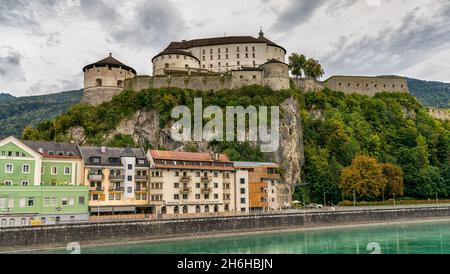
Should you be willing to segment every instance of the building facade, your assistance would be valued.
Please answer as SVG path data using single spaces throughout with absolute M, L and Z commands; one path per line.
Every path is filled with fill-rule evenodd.
M 149 165 L 143 148 L 127 148 L 95 147 L 81 146 L 80 149 L 85 167 L 83 174 L 84 184 L 89 187 L 89 205 L 91 214 L 96 215 L 130 214 L 143 213 L 151 213 L 152 207 L 149 203 L 149 191 L 148 187 L 149 175 Z
M 66 143 L 21 141 L 12 136 L 0 141 L 0 226 L 20 226 L 34 224 L 51 224 L 80 221 L 87 221 L 89 216 L 88 209 L 88 189 L 82 185 L 81 170 L 83 170 L 83 163 L 78 149 L 76 145 Z
M 244 171 L 248 172 L 249 206 L 249 211 L 278 210 L 283 206 L 278 203 L 277 194 L 277 186 L 281 179 L 279 172 L 279 165 L 272 163 L 246 162 L 234 162 L 235 168 L 240 171 Z
M 264 37 L 264 34 L 261 29 L 258 38 L 247 36 L 233 36 L 213 38 L 199 39 L 177 42 L 172 42 L 167 48 L 152 59 L 153 69 L 153 75 L 164 75 L 168 72 L 195 70 L 206 70 L 217 73 L 222 73 L 234 70 L 240 70 L 246 67 L 257 68 L 272 59 L 285 63 L 286 50 L 282 47 Z
M 225 154 L 196 153 L 186 152 L 165 151 L 149 150 L 147 154 L 149 159 L 151 168 L 150 185 L 150 203 L 155 205 L 157 214 L 175 214 L 208 213 L 234 212 L 236 207 L 234 198 L 235 192 L 235 170 L 232 163 Z

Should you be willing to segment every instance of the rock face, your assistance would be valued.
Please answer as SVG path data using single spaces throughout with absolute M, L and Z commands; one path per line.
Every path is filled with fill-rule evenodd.
M 278 200 L 281 206 L 287 206 L 291 205 L 292 196 L 296 183 L 300 181 L 300 175 L 304 162 L 304 150 L 302 124 L 299 105 L 294 98 L 290 98 L 281 103 L 280 140 L 280 145 L 278 151 L 266 154 L 267 158 L 280 164 L 282 175 L 282 182 L 277 186 L 278 194 Z M 161 127 L 159 114 L 153 110 L 140 110 L 130 118 L 121 122 L 116 128 L 105 136 L 106 142 L 111 140 L 117 135 L 128 135 L 132 137 L 135 143 L 141 146 L 148 146 L 156 149 L 179 150 L 184 150 L 185 146 L 192 143 L 174 141 L 170 135 L 171 124 Z M 68 138 L 75 141 L 80 144 L 85 144 L 85 136 L 83 127 L 74 127 L 68 131 Z M 197 142 L 195 144 L 199 152 L 208 152 L 210 149 L 207 142 Z

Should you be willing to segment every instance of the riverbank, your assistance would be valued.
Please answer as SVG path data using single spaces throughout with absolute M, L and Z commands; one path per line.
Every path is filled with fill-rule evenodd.
M 450 206 L 430 207 L 383 209 L 371 209 L 347 211 L 327 211 L 281 214 L 211 218 L 186 219 L 159 221 L 142 221 L 89 224 L 78 224 L 44 227 L 13 228 L 0 230 L 0 252 L 64 248 L 71 242 L 78 242 L 82 247 L 93 246 L 108 246 L 126 243 L 158 242 L 172 240 L 178 240 L 208 237 L 224 237 L 238 234 L 243 235 L 304 230 L 311 229 L 321 229 L 376 224 L 387 224 L 442 219 L 450 219 Z

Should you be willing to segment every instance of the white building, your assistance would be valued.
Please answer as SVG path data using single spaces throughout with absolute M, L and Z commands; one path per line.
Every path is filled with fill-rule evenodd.
M 258 38 L 247 36 L 234 36 L 188 40 L 184 40 L 180 42 L 172 42 L 167 48 L 152 59 L 154 75 L 164 75 L 169 72 L 192 70 L 205 70 L 218 73 L 222 73 L 233 70 L 239 70 L 247 67 L 252 68 L 256 68 L 273 59 L 281 62 L 285 62 L 286 50 L 282 47 L 264 37 L 264 34 L 261 29 Z

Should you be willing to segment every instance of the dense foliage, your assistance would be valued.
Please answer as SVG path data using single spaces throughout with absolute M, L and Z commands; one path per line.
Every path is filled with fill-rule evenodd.
M 289 68 L 292 74 L 296 77 L 301 77 L 303 76 L 308 79 L 318 79 L 324 75 L 324 71 L 319 61 L 312 58 L 307 59 L 305 55 L 301 54 L 301 55 L 294 53 L 289 57 Z
M 425 81 L 414 79 L 407 79 L 408 85 L 410 92 L 420 100 L 425 106 L 439 108 L 450 108 L 450 83 L 446 83 L 429 81 Z
M 26 126 L 35 126 L 45 120 L 51 119 L 68 110 L 70 106 L 80 102 L 82 95 L 82 90 L 70 91 L 48 95 L 24 97 L 15 97 L 8 94 L 0 94 L 0 138 L 6 137 L 11 135 L 19 137 Z
M 405 195 L 421 198 L 431 197 L 436 194 L 447 197 L 450 193 L 449 167 L 450 149 L 450 123 L 436 120 L 430 117 L 422 106 L 413 96 L 406 94 L 381 93 L 371 98 L 366 96 L 353 94 L 347 96 L 342 93 L 327 90 L 317 93 L 307 93 L 303 98 L 304 109 L 302 113 L 304 118 L 305 153 L 306 163 L 304 170 L 304 181 L 308 184 L 302 191 L 308 190 L 312 201 L 322 202 L 324 193 L 335 203 L 343 199 L 342 193 L 338 187 L 341 172 L 343 168 L 351 165 L 354 158 L 361 153 L 377 159 L 379 163 L 390 163 L 400 166 L 404 174 Z M 367 200 L 375 197 L 366 197 Z

